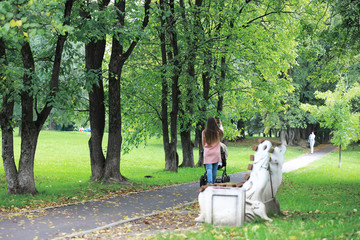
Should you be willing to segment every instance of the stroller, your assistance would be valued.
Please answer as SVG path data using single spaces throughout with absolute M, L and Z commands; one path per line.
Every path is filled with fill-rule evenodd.
M 230 182 L 230 176 L 227 175 L 226 170 L 227 161 L 228 153 L 226 145 L 222 143 L 220 143 L 221 147 L 221 161 L 218 166 L 218 170 L 222 169 L 222 173 L 221 177 L 217 177 L 215 181 L 215 183 L 221 183 Z M 200 177 L 200 187 L 207 184 L 208 182 L 207 177 L 207 173 L 205 169 L 205 173 Z

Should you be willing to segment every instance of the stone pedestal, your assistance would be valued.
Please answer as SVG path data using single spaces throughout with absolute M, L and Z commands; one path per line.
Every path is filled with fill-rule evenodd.
M 245 190 L 241 188 L 221 187 L 208 187 L 206 190 L 205 207 L 205 222 L 211 224 L 217 225 L 221 225 L 240 226 L 244 224 L 245 214 Z

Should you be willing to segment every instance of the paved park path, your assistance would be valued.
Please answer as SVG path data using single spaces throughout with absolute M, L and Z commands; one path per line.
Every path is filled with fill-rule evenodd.
M 57 207 L 0 216 L 0 240 L 7 239 L 25 240 L 42 239 L 59 239 L 66 238 L 77 235 L 80 232 L 85 233 L 90 231 L 103 229 L 160 212 L 170 208 L 179 207 L 197 200 L 199 184 L 199 182 L 188 183 L 161 188 L 155 190 L 129 194 L 104 200 L 92 201 Z M 305 154 L 297 158 L 287 162 L 283 166 L 283 172 L 289 172 L 305 166 L 322 157 L 334 149 L 333 145 L 329 145 L 311 154 Z M 246 173 L 237 173 L 231 175 L 231 182 L 242 182 Z

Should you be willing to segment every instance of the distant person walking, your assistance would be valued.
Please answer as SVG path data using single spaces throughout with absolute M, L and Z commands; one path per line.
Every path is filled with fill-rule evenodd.
M 313 153 L 315 141 L 315 135 L 313 131 L 312 132 L 309 136 L 309 141 L 311 153 Z
M 202 133 L 202 143 L 204 150 L 204 162 L 207 174 L 208 185 L 215 183 L 218 166 L 218 164 L 221 160 L 220 141 L 223 135 L 224 130 L 221 122 L 219 118 L 209 117 L 207 120 L 206 128 Z

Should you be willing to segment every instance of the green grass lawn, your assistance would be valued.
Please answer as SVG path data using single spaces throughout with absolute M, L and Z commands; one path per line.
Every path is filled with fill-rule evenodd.
M 0 207 L 10 210 L 25 207 L 31 208 L 73 202 L 95 198 L 111 196 L 115 194 L 158 186 L 197 181 L 204 172 L 204 167 L 194 168 L 179 168 L 178 173 L 165 171 L 164 152 L 162 144 L 162 139 L 151 139 L 146 146 L 143 145 L 134 149 L 129 153 L 121 156 L 121 173 L 130 180 L 131 184 L 104 184 L 96 182 L 89 182 L 91 174 L 89 152 L 87 143 L 91 133 L 48 131 L 42 131 L 40 134 L 35 159 L 35 170 L 34 170 L 36 185 L 39 194 L 34 196 L 28 195 L 7 195 L 6 180 L 3 165 L 0 166 Z M 249 138 L 244 141 L 235 143 L 228 143 L 228 149 L 229 155 L 228 160 L 227 171 L 229 174 L 241 171 L 246 171 L 247 167 L 250 162 L 250 155 L 254 153 L 252 146 L 257 144 L 257 138 Z M 305 149 L 294 147 L 289 147 L 285 155 L 286 161 L 304 153 Z M 16 136 L 14 138 L 16 160 L 19 158 L 20 137 Z M 195 163 L 198 161 L 198 149 L 194 149 Z M 105 135 L 104 142 L 104 149 L 106 146 L 107 134 Z M 182 159 L 182 152 L 179 147 L 180 162 Z M 148 175 L 152 176 L 152 178 L 144 178 Z
M 156 238 L 175 239 L 310 239 L 360 239 L 360 145 L 342 152 L 342 167 L 338 168 L 338 152 L 334 152 L 313 163 L 305 168 L 292 172 L 284 174 L 284 179 L 277 196 L 282 210 L 287 216 L 274 216 L 272 223 L 261 221 L 246 223 L 244 227 L 215 227 L 205 224 L 197 232 L 189 233 L 173 234 Z M 204 168 L 181 168 L 178 173 L 164 171 L 164 156 L 161 139 L 153 139 L 145 146 L 134 149 L 128 154 L 122 156 L 121 165 L 121 173 L 128 178 L 132 184 L 115 184 L 109 185 L 88 181 L 91 173 L 87 143 L 89 137 L 88 133 L 41 131 L 35 162 L 35 172 L 36 184 L 39 194 L 35 195 L 6 195 L 6 181 L 3 166 L 0 166 L 0 211 L 17 211 L 21 208 L 34 208 L 111 196 L 125 192 L 177 183 L 197 181 L 204 172 Z M 250 138 L 245 141 L 228 144 L 229 157 L 227 170 L 229 174 L 246 170 L 249 163 L 249 156 L 254 153 L 251 148 L 257 143 L 256 138 Z M 296 147 L 288 147 L 284 160 L 290 160 L 309 150 Z M 15 136 L 15 144 L 19 147 L 20 138 Z M 194 154 L 196 163 L 198 155 L 196 148 Z M 17 158 L 20 151 L 17 146 L 16 151 Z M 154 178 L 144 178 L 149 174 Z M 180 159 L 182 150 L 179 149 Z
M 237 228 L 225 227 L 214 227 L 209 225 L 205 225 L 199 231 L 192 233 L 172 234 L 164 237 L 158 236 L 157 239 L 269 239 L 267 240 L 299 239 L 303 240 L 324 239 L 360 239 L 360 145 L 354 149 L 350 149 L 342 152 L 342 166 L 338 169 L 338 152 L 333 152 L 304 168 L 283 175 L 284 179 L 277 195 L 282 210 L 287 216 L 273 216 L 273 222 L 265 222 L 260 220 L 252 223 L 245 223 L 244 227 Z

